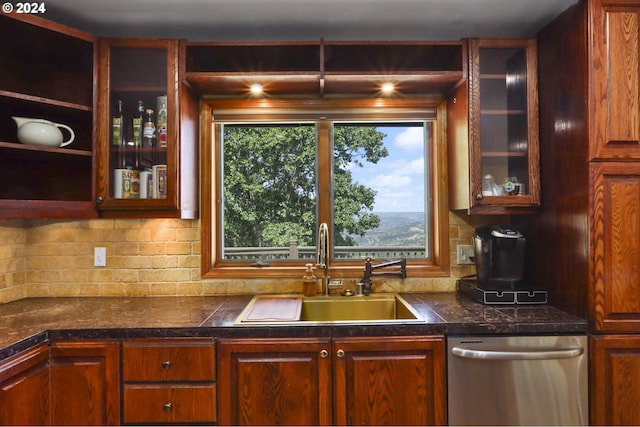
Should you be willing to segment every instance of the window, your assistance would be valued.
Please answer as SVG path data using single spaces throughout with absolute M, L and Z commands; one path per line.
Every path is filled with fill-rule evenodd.
M 212 124 L 203 134 L 203 237 L 203 276 L 208 277 L 297 277 L 305 263 L 315 263 L 317 232 L 320 223 L 326 223 L 330 231 L 330 267 L 332 274 L 355 277 L 362 274 L 363 259 L 369 256 L 378 260 L 407 258 L 409 276 L 440 276 L 448 274 L 448 254 L 443 260 L 442 252 L 447 246 L 445 195 L 440 163 L 445 153 L 439 148 L 437 111 L 414 101 L 384 101 L 389 104 L 380 109 L 380 100 L 349 100 L 313 101 L 313 107 L 301 100 L 208 100 L 203 104 L 202 120 Z

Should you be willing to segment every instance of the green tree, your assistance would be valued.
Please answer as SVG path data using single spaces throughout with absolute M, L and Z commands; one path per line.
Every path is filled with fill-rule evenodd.
M 224 221 L 225 247 L 277 246 L 287 246 L 292 239 L 305 246 L 314 244 L 315 233 L 316 189 L 315 171 L 316 167 L 316 138 L 314 126 L 304 124 L 284 126 L 224 126 Z M 375 191 L 353 181 L 349 166 L 356 167 L 362 166 L 364 162 L 376 163 L 389 154 L 382 141 L 386 135 L 369 126 L 335 126 L 333 170 L 334 178 L 334 245 L 356 245 L 350 235 L 363 235 L 366 231 L 379 226 L 380 218 L 371 213 L 375 199 Z

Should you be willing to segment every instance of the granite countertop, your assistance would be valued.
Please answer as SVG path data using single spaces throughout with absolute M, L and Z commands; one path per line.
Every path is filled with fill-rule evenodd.
M 271 337 L 328 336 L 445 334 L 452 335 L 475 334 L 521 334 L 586 333 L 588 329 L 587 321 L 568 314 L 549 305 L 493 306 L 483 305 L 457 293 L 408 293 L 402 295 L 425 320 L 424 324 L 277 326 L 233 327 L 234 320 L 251 299 L 252 295 L 170 297 L 85 297 L 53 298 L 28 298 L 0 305 L 0 360 L 41 342 L 51 339 L 121 339 L 139 337 L 187 337 L 202 336 L 225 337 Z

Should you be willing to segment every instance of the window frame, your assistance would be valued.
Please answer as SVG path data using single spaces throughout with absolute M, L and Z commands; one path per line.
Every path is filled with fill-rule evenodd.
M 317 123 L 318 141 L 317 182 L 332 183 L 330 173 L 333 153 L 330 143 L 319 143 L 322 138 L 331 138 L 331 121 L 366 120 L 386 121 L 393 120 L 430 120 L 434 122 L 432 143 L 430 147 L 430 199 L 431 259 L 407 259 L 407 277 L 447 277 L 450 270 L 448 205 L 447 201 L 445 103 L 435 104 L 429 97 L 411 98 L 376 98 L 358 99 L 348 98 L 312 99 L 254 98 L 240 99 L 204 98 L 201 104 L 201 275 L 205 278 L 297 278 L 307 260 L 280 261 L 266 266 L 261 266 L 251 262 L 222 260 L 217 245 L 222 232 L 219 219 L 221 214 L 220 175 L 218 166 L 221 161 L 219 147 L 214 128 L 214 121 L 313 121 Z M 363 262 L 356 260 L 340 260 L 331 262 L 329 275 L 356 278 L 362 276 Z M 318 223 L 325 222 L 331 226 L 332 213 L 330 185 L 319 185 L 318 190 Z

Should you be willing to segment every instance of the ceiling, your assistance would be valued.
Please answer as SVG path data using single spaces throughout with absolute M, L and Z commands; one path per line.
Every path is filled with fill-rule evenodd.
M 526 37 L 534 35 L 556 16 L 580 0 L 46 0 L 46 18 L 101 36 L 182 38 L 192 41 L 255 41 L 340 40 L 457 40 L 467 37 Z

